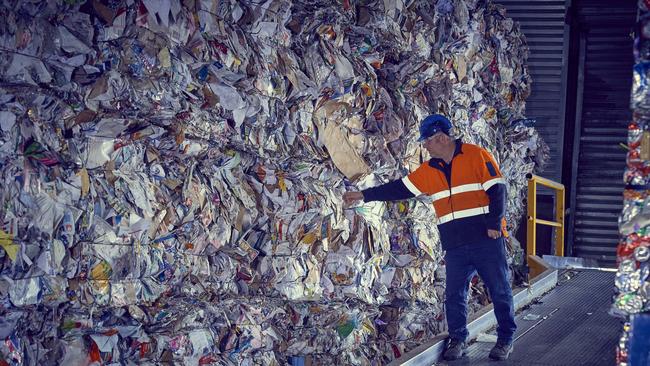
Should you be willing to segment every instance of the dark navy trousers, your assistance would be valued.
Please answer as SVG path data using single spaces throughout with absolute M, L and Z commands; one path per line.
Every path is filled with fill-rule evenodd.
M 499 341 L 511 343 L 516 329 L 512 292 L 510 284 L 504 239 L 492 239 L 486 236 L 485 240 L 473 243 L 469 243 L 446 251 L 445 257 L 446 267 L 446 294 L 445 304 L 448 329 L 450 337 L 464 342 L 468 338 L 467 321 L 467 295 L 470 281 L 474 273 L 478 273 L 488 289 L 493 305 L 498 325 L 497 332 Z

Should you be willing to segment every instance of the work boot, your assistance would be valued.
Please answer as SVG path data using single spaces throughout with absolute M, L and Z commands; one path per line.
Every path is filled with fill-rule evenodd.
M 489 358 L 493 360 L 500 360 L 498 361 L 506 360 L 509 356 L 513 349 L 512 343 L 497 341 L 497 342 L 490 352 Z
M 466 352 L 467 344 L 463 341 L 458 340 L 453 338 L 451 338 L 448 343 L 443 353 L 443 358 L 448 361 L 457 360 L 467 353 Z

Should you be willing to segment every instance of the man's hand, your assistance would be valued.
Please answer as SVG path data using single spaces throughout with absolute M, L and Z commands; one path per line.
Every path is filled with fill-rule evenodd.
M 497 230 L 493 230 L 489 229 L 487 231 L 488 236 L 493 239 L 497 239 L 501 237 L 501 231 Z
M 343 199 L 346 205 L 349 206 L 358 201 L 363 200 L 364 197 L 362 192 L 345 192 L 343 195 Z

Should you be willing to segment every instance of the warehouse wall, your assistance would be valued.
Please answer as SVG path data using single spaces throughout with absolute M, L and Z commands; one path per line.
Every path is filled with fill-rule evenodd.
M 565 108 L 564 102 L 565 98 L 566 70 L 569 41 L 569 30 L 565 22 L 565 16 L 570 0 L 497 0 L 496 2 L 505 6 L 507 10 L 507 15 L 520 23 L 521 29 L 525 35 L 530 51 L 528 62 L 529 70 L 533 80 L 531 94 L 527 100 L 526 108 L 527 116 L 536 119 L 536 128 L 550 148 L 550 159 L 542 175 L 547 178 L 560 181 L 562 177 L 562 167 L 561 162 L 563 157 Z
M 565 20 L 570 6 L 570 0 L 535 0 L 531 1 L 511 0 L 497 0 L 496 2 L 505 6 L 507 10 L 507 15 L 520 23 L 521 29 L 525 35 L 529 49 L 528 67 L 533 80 L 531 94 L 527 100 L 526 107 L 527 117 L 536 119 L 536 128 L 551 150 L 548 162 L 541 175 L 546 178 L 560 182 L 563 178 L 562 162 L 565 155 L 564 149 L 565 141 L 564 137 L 566 88 L 570 29 Z M 538 218 L 553 219 L 554 199 L 552 190 L 540 188 L 538 199 Z M 549 227 L 539 225 L 537 229 L 537 253 L 547 254 L 552 252 L 553 238 L 553 230 Z M 522 217 L 516 237 L 525 248 L 526 238 L 526 217 Z
M 633 30 L 636 17 L 635 1 L 574 0 L 570 16 L 571 30 L 570 75 L 566 122 L 564 182 L 569 189 L 568 196 L 572 214 L 568 215 L 568 248 L 571 255 L 596 260 L 600 266 L 614 266 L 616 258 L 616 247 L 618 240 L 618 216 L 622 208 L 623 175 L 626 151 L 620 144 L 626 144 L 627 126 L 630 121 L 629 97 L 631 85 Z
M 541 176 L 566 184 L 566 247 L 568 255 L 594 259 L 603 267 L 615 264 L 615 250 L 618 239 L 617 222 L 622 205 L 623 173 L 625 162 L 625 150 L 618 144 L 626 142 L 626 126 L 630 119 L 629 105 L 630 73 L 632 62 L 632 30 L 636 15 L 635 1 L 577 0 L 543 0 L 531 1 L 499 0 L 506 8 L 509 16 L 520 22 L 530 49 L 529 66 L 533 81 L 531 94 L 527 101 L 527 116 L 537 120 L 536 126 L 550 148 L 550 159 Z M 550 228 L 538 226 L 538 254 L 551 254 L 553 232 Z M 554 206 L 552 192 L 542 190 L 538 205 L 538 216 L 552 218 Z M 526 218 L 522 218 L 518 238 L 526 240 Z

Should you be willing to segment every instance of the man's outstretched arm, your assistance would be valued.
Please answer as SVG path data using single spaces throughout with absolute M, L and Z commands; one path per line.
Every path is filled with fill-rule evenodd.
M 355 192 L 346 192 L 343 196 L 345 203 L 349 205 L 357 201 L 363 200 L 364 202 L 381 201 L 392 201 L 408 199 L 417 196 L 408 189 L 404 182 L 407 177 L 398 180 L 392 181 L 378 186 Z
M 423 194 L 433 194 L 432 180 L 430 178 L 430 169 L 428 162 L 420 165 L 417 169 L 401 179 L 396 180 L 374 187 L 363 190 L 359 192 L 346 192 L 343 196 L 344 202 L 348 205 L 361 200 L 366 202 L 379 201 L 392 201 L 403 200 L 413 198 Z
M 401 179 L 389 182 L 379 186 L 366 189 L 361 191 L 365 202 L 380 201 L 391 201 L 409 199 L 415 197 L 415 194 L 408 189 L 404 181 L 409 179 L 406 177 Z

